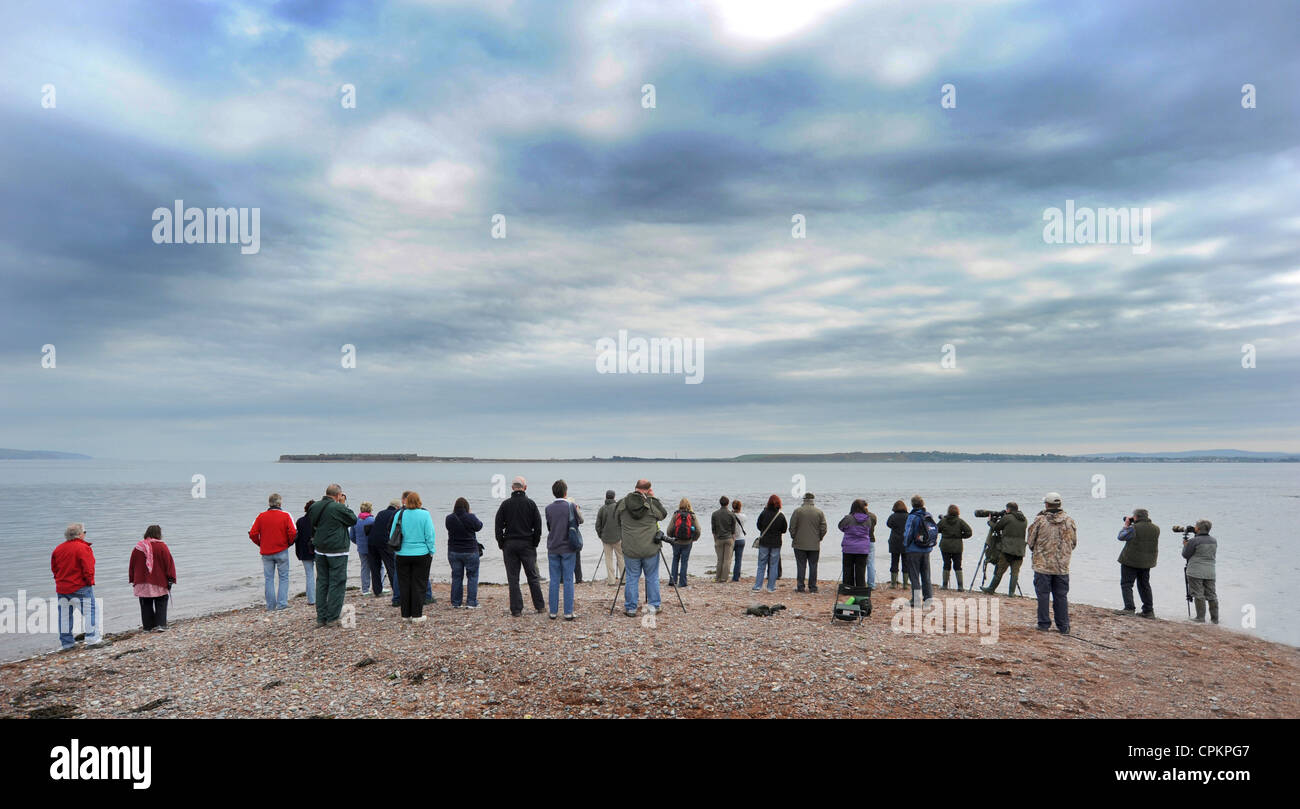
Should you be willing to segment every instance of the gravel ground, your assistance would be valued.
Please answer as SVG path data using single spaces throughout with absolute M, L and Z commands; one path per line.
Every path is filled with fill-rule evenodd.
M 283 612 L 267 614 L 260 606 L 175 622 L 167 633 L 123 633 L 101 648 L 52 654 L 0 666 L 0 717 L 938 717 L 1300 717 L 1300 650 L 1216 627 L 1115 615 L 1108 609 L 1072 604 L 1073 637 L 1035 630 L 1033 599 L 997 597 L 1000 623 L 997 643 L 983 645 L 976 634 L 909 634 L 893 631 L 890 599 L 903 591 L 879 590 L 873 597 L 875 615 L 860 624 L 830 623 L 831 583 L 818 594 L 799 594 L 783 582 L 775 594 L 753 593 L 746 582 L 719 584 L 700 578 L 681 591 L 689 613 L 683 614 L 670 588 L 664 591 L 664 611 L 648 620 L 608 613 L 614 589 L 602 583 L 579 585 L 576 621 L 552 621 L 543 613 L 509 617 L 505 586 L 482 585 L 478 611 L 450 609 L 447 584 L 434 584 L 439 602 L 426 608 L 426 624 L 405 624 L 385 599 L 347 595 L 355 611 L 355 628 L 314 628 L 314 611 L 300 596 Z M 748 605 L 780 603 L 788 608 L 770 617 L 745 616 Z

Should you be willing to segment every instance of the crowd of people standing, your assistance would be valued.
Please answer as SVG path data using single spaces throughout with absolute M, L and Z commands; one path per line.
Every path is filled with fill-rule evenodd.
M 309 500 L 297 521 L 284 512 L 281 495 L 272 493 L 247 534 L 261 555 L 267 611 L 288 609 L 289 548 L 305 568 L 307 603 L 315 607 L 317 627 L 338 626 L 344 602 L 349 554 L 354 545 L 362 566 L 362 596 L 389 597 L 405 622 L 424 623 L 424 606 L 434 603 L 429 570 L 437 550 L 434 521 L 418 492 L 408 491 L 377 512 L 365 501 L 354 514 L 340 485 L 332 483 L 320 500 Z M 563 479 L 552 483 L 553 500 L 542 509 L 527 495 L 527 479 L 517 476 L 495 514 L 492 531 L 506 569 L 510 615 L 520 617 L 525 608 L 520 576 L 527 582 L 532 609 L 553 619 L 575 620 L 574 585 L 580 582 L 583 514 Z M 688 568 L 693 544 L 702 537 L 702 523 L 685 497 L 670 514 L 644 478 L 622 499 L 608 489 L 594 523 L 610 587 L 623 583 L 624 614 L 638 616 L 643 578 L 647 612 L 661 609 L 660 562 L 668 568 L 671 587 L 689 587 Z M 723 496 L 709 518 L 715 553 L 714 583 L 738 582 L 747 542 L 758 552 L 752 591 L 776 591 L 785 534 L 789 534 L 796 567 L 796 592 L 818 593 L 819 555 L 830 524 L 810 491 L 786 519 L 779 495 L 770 496 L 750 527 L 741 502 Z M 996 565 L 992 583 L 982 591 L 992 594 L 1009 571 L 1009 595 L 1016 594 L 1020 567 L 1026 553 L 1032 555 L 1038 629 L 1069 633 L 1069 563 L 1077 542 L 1077 528 L 1054 491 L 1043 498 L 1043 509 L 1030 521 L 1013 501 L 989 518 L 990 536 L 984 563 Z M 961 557 L 973 531 L 954 504 L 936 521 L 920 495 L 894 502 L 886 522 L 891 588 L 908 589 L 917 608 L 933 600 L 929 555 L 937 546 L 942 558 L 942 589 L 966 590 Z M 72 613 L 80 611 L 85 621 L 87 646 L 103 639 L 93 594 L 95 560 L 83 524 L 69 525 L 51 560 L 60 606 L 61 647 L 73 648 Z M 159 526 L 150 525 L 130 556 L 128 571 L 145 630 L 165 632 L 171 587 L 177 582 L 176 565 Z M 485 525 L 461 496 L 445 516 L 452 608 L 478 609 L 479 562 L 486 549 L 477 539 Z M 1132 590 L 1136 584 L 1144 617 L 1155 617 L 1149 576 L 1156 563 L 1159 531 L 1145 509 L 1136 509 L 1119 534 L 1123 613 L 1136 613 Z M 878 518 L 860 497 L 835 524 L 842 535 L 840 583 L 845 587 L 874 589 Z M 1188 601 L 1195 601 L 1198 621 L 1219 619 L 1215 574 L 1216 543 L 1206 519 L 1184 534 Z M 545 528 L 549 591 L 544 598 L 537 557 Z

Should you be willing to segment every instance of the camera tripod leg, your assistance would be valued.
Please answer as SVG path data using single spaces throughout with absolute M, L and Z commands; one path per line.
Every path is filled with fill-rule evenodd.
M 626 570 L 624 569 L 620 574 L 619 578 L 611 604 L 609 614 L 613 615 L 616 607 L 618 598 L 622 590 Z
M 659 550 L 660 556 L 666 568 L 668 568 L 670 576 L 670 583 L 679 601 L 683 613 L 687 612 L 679 590 L 675 580 L 671 574 L 671 568 L 661 546 Z

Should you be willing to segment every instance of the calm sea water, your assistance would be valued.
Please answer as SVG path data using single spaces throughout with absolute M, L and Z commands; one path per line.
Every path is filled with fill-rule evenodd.
M 463 495 L 488 527 L 497 506 L 493 479 L 525 475 L 539 507 L 550 501 L 550 482 L 563 477 L 591 522 L 608 487 L 623 496 L 639 477 L 649 477 L 669 511 L 685 496 L 705 519 L 706 534 L 696 546 L 689 569 L 699 576 L 714 563 L 707 518 L 721 494 L 741 499 L 751 520 L 771 492 L 781 495 L 787 515 L 796 504 L 793 476 L 802 475 L 832 526 L 822 549 L 821 578 L 838 577 L 840 533 L 833 528 L 855 497 L 866 497 L 883 520 L 893 501 L 920 492 L 936 515 L 953 502 L 976 531 L 964 558 L 968 578 L 973 575 L 985 530 L 972 511 L 1015 500 L 1032 516 L 1044 491 L 1058 490 L 1079 527 L 1079 544 L 1071 566 L 1071 599 L 1092 604 L 1119 607 L 1118 533 L 1123 515 L 1144 506 L 1162 528 L 1160 562 L 1151 577 L 1159 616 L 1186 616 L 1180 542 L 1169 526 L 1208 517 L 1219 541 L 1217 579 L 1224 624 L 1267 639 L 1300 645 L 1293 598 L 1300 574 L 1291 528 L 1300 520 L 1300 464 L 731 464 L 671 463 L 401 464 L 155 463 L 94 461 L 0 461 L 0 559 L 0 598 L 54 595 L 49 556 L 68 522 L 85 522 L 98 561 L 96 592 L 105 602 L 108 632 L 138 626 L 138 608 L 126 578 L 129 554 L 149 523 L 159 523 L 177 561 L 179 581 L 173 592 L 172 616 L 182 617 L 263 602 L 261 562 L 246 532 L 272 490 L 280 493 L 295 519 L 308 499 L 320 497 L 329 482 L 342 483 L 354 510 L 363 500 L 382 506 L 406 489 L 418 490 L 435 518 L 439 544 L 432 575 L 448 580 L 442 520 L 456 498 Z M 58 647 L 56 637 L 0 633 L 0 659 L 9 660 Z M 505 568 L 487 530 L 481 580 L 503 583 Z M 588 524 L 582 564 L 588 575 L 595 569 L 601 545 Z M 293 560 L 291 584 L 297 593 L 305 586 L 301 565 Z M 206 497 L 192 497 L 192 476 L 205 475 Z M 795 564 L 787 541 L 784 551 L 786 579 L 793 581 Z M 877 557 L 877 576 L 888 582 L 888 554 Z M 747 547 L 742 571 L 753 576 L 756 554 Z M 1105 498 L 1094 497 L 1094 475 L 1105 475 Z M 353 554 L 348 584 L 359 584 L 360 564 Z M 1254 609 L 1255 627 L 1241 628 L 1243 610 Z M 1032 596 L 1027 562 L 1021 587 Z M 937 583 L 941 566 L 936 552 L 931 569 Z

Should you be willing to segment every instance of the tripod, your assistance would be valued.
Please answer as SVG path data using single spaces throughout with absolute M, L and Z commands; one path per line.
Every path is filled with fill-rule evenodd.
M 626 564 L 620 574 L 618 583 L 611 604 L 609 614 L 613 615 L 616 608 L 617 602 L 626 574 Z M 675 580 L 671 580 L 670 583 L 677 597 L 683 613 L 687 612 L 682 598 Z M 668 568 L 671 575 L 671 568 L 663 552 L 662 543 L 655 543 L 659 545 L 659 556 L 666 568 Z
M 982 548 L 977 565 L 981 572 L 981 576 L 978 589 L 984 590 L 987 579 L 987 565 L 995 562 L 986 558 L 989 545 L 999 549 L 1002 535 L 995 527 L 990 526 L 986 542 Z M 1017 576 L 1015 583 L 1018 594 L 1022 597 L 1024 596 Z

